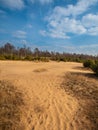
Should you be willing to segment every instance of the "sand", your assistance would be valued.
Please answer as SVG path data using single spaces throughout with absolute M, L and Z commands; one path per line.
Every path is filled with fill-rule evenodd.
M 14 85 L 20 91 L 25 95 L 24 100 L 25 98 L 26 105 L 24 110 L 25 116 L 22 124 L 26 124 L 24 130 L 80 130 L 79 127 L 80 129 L 81 122 L 78 121 L 74 119 L 74 117 L 79 109 L 79 103 L 77 99 L 67 94 L 66 94 L 64 90 L 60 88 L 60 86 L 63 81 L 63 76 L 68 72 L 72 72 L 93 73 L 88 70 L 86 70 L 86 71 L 82 69 L 82 65 L 81 63 L 63 62 L 52 62 L 52 61 L 44 63 L 42 62 L 35 62 L 15 61 L 0 61 L 0 80 L 4 80 L 8 81 Z M 87 130 L 87 128 L 82 129 Z

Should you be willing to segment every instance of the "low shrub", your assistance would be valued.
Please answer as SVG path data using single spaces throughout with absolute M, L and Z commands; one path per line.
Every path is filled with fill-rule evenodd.
M 49 62 L 49 58 L 45 57 L 40 57 L 40 61 L 45 62 Z
M 97 62 L 91 66 L 91 68 L 96 74 L 98 77 L 98 62 Z
M 83 62 L 83 66 L 88 68 L 92 69 L 92 70 L 98 77 L 98 60 L 95 61 L 91 60 L 87 60 Z
M 89 68 L 91 68 L 94 64 L 95 62 L 92 60 L 87 60 L 83 62 L 83 66 Z
M 6 58 L 2 55 L 0 55 L 0 60 L 5 60 Z

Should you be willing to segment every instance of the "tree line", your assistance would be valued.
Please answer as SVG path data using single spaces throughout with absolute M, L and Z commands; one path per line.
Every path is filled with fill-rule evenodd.
M 64 62 L 68 61 L 79 62 L 84 62 L 86 60 L 98 60 L 98 56 L 86 55 L 82 54 L 78 54 L 74 53 L 72 54 L 64 52 L 62 53 L 50 51 L 52 52 L 50 52 L 46 50 L 47 51 L 42 51 L 37 48 L 36 48 L 33 50 L 32 51 L 29 47 L 23 46 L 25 47 L 16 47 L 10 43 L 8 43 L 4 44 L 4 45 L 0 47 L 0 60 L 22 60 L 37 61 L 35 60 L 40 61 L 44 61 L 48 62 L 49 60 L 58 61 L 64 61 Z

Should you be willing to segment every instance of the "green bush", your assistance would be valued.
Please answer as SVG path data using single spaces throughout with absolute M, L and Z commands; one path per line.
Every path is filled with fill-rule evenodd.
M 94 73 L 98 76 L 98 60 L 92 61 L 94 60 L 87 60 L 83 62 L 83 66 L 86 67 L 91 68 Z
M 0 60 L 5 60 L 6 58 L 2 55 L 0 55 Z
M 11 60 L 12 59 L 11 55 L 6 55 L 4 56 L 6 60 Z
M 94 62 L 96 63 L 92 65 L 91 68 L 96 74 L 98 77 L 98 62 Z
M 30 61 L 34 60 L 32 58 L 32 56 L 27 55 L 24 59 L 25 60 Z
M 83 66 L 89 68 L 91 68 L 94 64 L 95 62 L 92 60 L 87 60 L 83 62 Z
M 40 57 L 40 61 L 45 62 L 49 62 L 49 58 L 45 57 Z

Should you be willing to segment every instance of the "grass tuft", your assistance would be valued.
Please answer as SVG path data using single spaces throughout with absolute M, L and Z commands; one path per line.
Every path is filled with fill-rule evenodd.
M 23 130 L 21 129 L 25 130 L 25 124 L 23 124 L 22 119 L 23 109 L 20 108 L 23 108 L 25 106 L 24 97 L 23 99 L 24 95 L 20 92 L 11 84 L 5 81 L 0 81 L 0 130 Z

